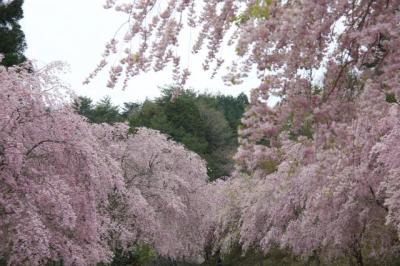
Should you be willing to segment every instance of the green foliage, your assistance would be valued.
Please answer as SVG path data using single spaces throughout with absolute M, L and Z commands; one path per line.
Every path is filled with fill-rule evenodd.
M 255 249 L 251 249 L 245 252 L 238 246 L 232 248 L 229 254 L 221 255 L 221 264 L 217 264 L 219 255 L 214 255 L 199 266 L 213 266 L 217 265 L 228 266 L 301 266 L 316 266 L 320 265 L 333 266 L 340 266 L 357 265 L 352 259 L 346 258 L 338 258 L 333 262 L 329 263 L 325 261 L 324 257 L 312 256 L 306 259 L 296 256 L 289 252 L 276 247 L 272 248 L 266 255 Z M 140 266 L 196 266 L 197 264 L 169 260 L 165 258 L 158 258 L 150 263 L 143 264 Z M 400 265 L 400 260 L 396 258 L 381 260 L 374 258 L 368 258 L 364 264 L 366 266 L 374 266 L 379 265 L 396 266 Z M 118 264 L 121 265 L 137 265 L 135 264 Z
M 258 145 L 262 145 L 267 147 L 271 147 L 271 143 L 270 139 L 264 138 L 263 138 L 255 143 Z
M 93 107 L 93 103 L 91 99 L 87 97 L 79 97 L 74 101 L 73 106 L 74 110 L 81 115 L 87 117 L 90 121 L 90 117 Z
M 257 0 L 256 3 L 249 8 L 249 16 L 252 17 L 257 18 L 261 18 L 265 19 L 268 18 L 269 14 L 269 5 L 271 4 L 272 0 L 265 0 L 263 1 Z
M 273 0 L 256 0 L 256 2 L 252 5 L 244 12 L 236 17 L 234 20 L 237 26 L 246 22 L 250 19 L 252 18 L 263 19 L 267 19 L 269 15 L 269 7 L 271 4 Z
M 138 103 L 130 102 L 126 102 L 128 103 L 124 103 L 124 106 L 121 115 L 124 119 L 128 119 L 135 111 L 137 111 L 140 106 Z
M 314 129 L 313 130 L 314 122 L 313 117 L 311 114 L 303 119 L 302 123 L 301 123 L 300 127 L 296 128 L 294 126 L 294 120 L 295 118 L 293 113 L 291 113 L 285 125 L 284 125 L 282 129 L 288 131 L 289 133 L 289 139 L 293 140 L 297 140 L 299 136 L 304 136 L 308 138 L 309 139 L 313 139 Z
M 243 92 L 236 97 L 231 96 L 219 95 L 214 96 L 209 94 L 202 94 L 198 95 L 199 101 L 219 111 L 223 114 L 231 129 L 231 133 L 237 141 L 237 136 L 238 128 L 241 123 L 240 121 L 244 113 L 246 108 L 250 104 L 247 97 Z
M 106 123 L 111 124 L 124 121 L 124 117 L 119 112 L 119 107 L 112 104 L 110 98 L 106 97 L 99 101 L 97 104 L 93 105 L 92 100 L 87 97 L 79 97 L 73 104 L 73 108 L 81 115 L 86 116 L 91 123 Z
M 277 171 L 278 167 L 280 163 L 279 161 L 268 159 L 270 160 L 265 160 L 259 163 L 258 167 L 260 167 L 266 174 L 270 174 L 276 171 Z
M 205 261 L 201 266 L 213 266 L 217 265 L 218 258 L 221 258 L 223 266 L 267 266 L 271 265 L 288 266 L 314 266 L 318 265 L 317 259 L 312 258 L 307 261 L 295 256 L 289 252 L 285 250 L 275 247 L 271 248 L 267 254 L 264 254 L 257 249 L 251 248 L 245 252 L 240 247 L 240 245 L 233 246 L 228 254 L 222 254 L 224 255 L 217 254 Z M 188 266 L 191 264 L 187 264 Z
M 397 101 L 396 97 L 394 93 L 387 93 L 385 94 L 386 98 L 386 102 L 391 103 L 397 103 Z
M 140 266 L 151 265 L 157 259 L 157 255 L 155 251 L 151 246 L 147 245 L 134 245 L 124 251 L 120 250 L 122 249 L 117 249 L 114 253 L 114 258 L 110 266 L 125 265 Z
M 0 0 L 0 53 L 4 55 L 4 58 L 1 64 L 6 66 L 10 66 L 14 65 L 19 64 L 25 61 L 26 59 L 23 53 L 26 47 L 25 36 L 18 21 L 23 18 L 23 12 L 22 7 L 24 0 L 14 0 L 7 4 L 4 0 Z

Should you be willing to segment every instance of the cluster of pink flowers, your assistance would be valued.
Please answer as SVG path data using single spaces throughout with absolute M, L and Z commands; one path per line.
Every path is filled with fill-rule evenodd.
M 120 50 L 126 50 L 126 54 L 116 64 L 123 68 L 124 87 L 130 78 L 148 70 L 160 71 L 169 66 L 173 67 L 173 79 L 176 86 L 183 86 L 187 80 L 189 71 L 182 69 L 180 61 L 182 50 L 178 41 L 185 26 L 191 27 L 202 26 L 193 46 L 193 53 L 198 53 L 202 47 L 207 47 L 208 53 L 204 61 L 203 67 L 206 71 L 213 64 L 212 69 L 218 69 L 222 64 L 223 60 L 217 56 L 222 44 L 224 35 L 231 28 L 232 22 L 239 13 L 239 9 L 245 4 L 240 1 L 229 0 L 222 2 L 217 0 L 207 1 L 201 5 L 196 4 L 194 0 L 173 0 L 169 1 L 151 0 L 141 1 L 107 1 L 104 7 L 114 9 L 127 15 L 127 27 L 122 28 L 127 31 L 121 39 Z M 115 87 L 120 77 L 115 77 L 114 73 L 111 69 L 108 86 Z M 102 60 L 107 61 L 112 53 L 105 52 Z M 96 68 L 90 75 L 89 79 L 93 78 L 101 68 Z M 196 14 L 198 10 L 203 11 L 198 15 Z
M 252 104 L 242 120 L 244 127 L 240 130 L 241 144 L 236 156 L 239 173 L 250 175 L 253 189 L 244 193 L 249 202 L 241 210 L 238 239 L 245 247 L 258 246 L 267 252 L 273 245 L 286 248 L 299 255 L 328 262 L 347 257 L 358 265 L 364 265 L 367 260 L 375 257 L 381 261 L 398 256 L 399 221 L 398 150 L 394 144 L 399 126 L 400 70 L 400 1 L 311 1 L 273 1 L 269 7 L 268 19 L 251 19 L 244 24 L 239 40 L 240 50 L 251 58 L 260 70 L 268 70 L 259 88 L 253 91 Z M 271 94 L 280 97 L 279 103 L 272 107 L 266 104 Z

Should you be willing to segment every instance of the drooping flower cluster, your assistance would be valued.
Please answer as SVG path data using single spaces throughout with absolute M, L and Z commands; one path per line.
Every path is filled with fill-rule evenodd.
M 28 262 L 33 265 L 43 264 L 50 259 L 61 259 L 67 264 L 76 263 L 80 264 L 109 258 L 111 254 L 101 236 L 105 234 L 109 217 L 101 215 L 98 210 L 105 207 L 108 191 L 114 186 L 120 186 L 118 178 L 120 170 L 115 164 L 113 159 L 99 147 L 98 140 L 88 133 L 92 130 L 83 119 L 55 100 L 54 96 L 42 90 L 41 83 L 45 77 L 40 74 L 34 75 L 19 67 L 0 70 L 1 90 L 0 103 L 1 107 L 0 122 L 0 185 L 0 254 L 11 264 L 15 265 Z
M 253 20 L 254 25 L 241 35 L 247 37 L 252 50 L 246 50 L 260 69 L 269 68 L 273 71 L 265 75 L 260 87 L 253 91 L 252 103 L 243 120 L 244 128 L 240 130 L 241 145 L 237 154 L 238 171 L 252 175 L 255 189 L 249 192 L 249 204 L 241 210 L 240 240 L 246 248 L 256 244 L 267 251 L 274 246 L 287 247 L 295 253 L 306 257 L 333 260 L 345 256 L 353 259 L 357 265 L 362 265 L 370 257 L 384 259 L 398 257 L 399 217 L 398 205 L 397 152 L 395 141 L 400 120 L 398 102 L 400 95 L 400 54 L 397 48 L 400 44 L 400 1 L 275 1 L 270 5 L 268 18 L 264 20 Z M 272 108 L 266 104 L 270 95 L 278 95 L 281 101 Z
M 209 1 L 177 0 L 166 1 L 158 0 L 142 0 L 138 1 L 122 0 L 106 1 L 104 8 L 113 8 L 118 12 L 124 13 L 127 17 L 127 23 L 120 28 L 116 34 L 107 44 L 101 62 L 95 70 L 89 76 L 87 83 L 102 69 L 106 66 L 108 59 L 119 51 L 124 51 L 124 54 L 116 65 L 110 66 L 110 72 L 109 87 L 114 87 L 121 76 L 125 76 L 123 83 L 127 87 L 127 81 L 132 77 L 149 70 L 158 71 L 162 70 L 169 65 L 173 68 L 173 78 L 176 85 L 184 85 L 191 72 L 186 68 L 182 69 L 181 62 L 183 51 L 186 51 L 189 43 L 190 47 L 188 52 L 199 53 L 203 47 L 207 47 L 207 52 L 203 65 L 204 70 L 212 69 L 213 73 L 221 67 L 225 59 L 219 53 L 224 40 L 224 35 L 229 32 L 233 21 L 239 21 L 242 17 L 242 11 L 247 14 L 256 6 L 261 9 L 266 8 L 267 2 L 259 1 L 237 1 L 229 0 L 223 1 L 213 0 Z M 233 34 L 230 43 L 237 38 L 239 34 Z M 123 36 L 119 37 L 122 30 L 124 30 Z M 182 39 L 186 41 L 182 48 Z M 246 9 L 246 5 L 251 6 Z
M 148 219 L 153 222 L 155 227 L 152 232 L 150 241 L 161 255 L 183 259 L 192 259 L 202 254 L 206 241 L 206 237 L 211 225 L 210 220 L 212 213 L 208 201 L 214 196 L 210 196 L 206 188 L 208 178 L 204 161 L 196 154 L 188 151 L 182 146 L 175 143 L 156 131 L 145 128 L 140 128 L 133 138 L 128 139 L 127 146 L 122 165 L 129 195 L 139 192 L 146 201 L 151 214 Z M 142 224 L 142 228 L 149 227 L 149 224 Z

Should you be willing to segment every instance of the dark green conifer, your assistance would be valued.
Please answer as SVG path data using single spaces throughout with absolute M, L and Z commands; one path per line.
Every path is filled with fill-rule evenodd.
M 0 0 L 0 53 L 3 54 L 4 58 L 0 64 L 7 66 L 15 65 L 24 62 L 26 59 L 23 53 L 26 47 L 25 36 L 23 32 L 19 23 L 19 20 L 23 18 L 23 11 L 22 7 L 24 0 L 14 0 L 10 1 L 4 0 Z

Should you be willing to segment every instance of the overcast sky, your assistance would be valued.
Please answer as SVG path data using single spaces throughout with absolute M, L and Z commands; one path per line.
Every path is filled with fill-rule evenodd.
M 82 81 L 96 66 L 104 49 L 104 45 L 114 34 L 117 28 L 127 19 L 113 11 L 103 9 L 104 0 L 25 0 L 24 7 L 24 18 L 21 22 L 25 34 L 28 47 L 26 54 L 30 59 L 36 60 L 39 66 L 58 60 L 67 62 L 70 66 L 70 72 L 62 78 L 80 95 L 85 95 L 97 100 L 107 95 L 111 96 L 114 103 L 120 104 L 130 101 L 142 101 L 147 98 L 153 98 L 160 94 L 158 87 L 172 83 L 169 70 L 159 73 L 147 73 L 132 79 L 128 88 L 124 92 L 120 89 L 110 89 L 105 86 L 108 74 L 105 70 L 90 85 L 82 85 Z M 250 89 L 258 85 L 256 78 L 249 79 L 244 83 L 238 86 L 230 87 L 224 85 L 220 77 L 210 80 L 210 74 L 201 70 L 201 59 L 191 56 L 188 62 L 192 70 L 192 75 L 187 85 L 197 90 L 236 95 L 242 92 L 248 93 Z

